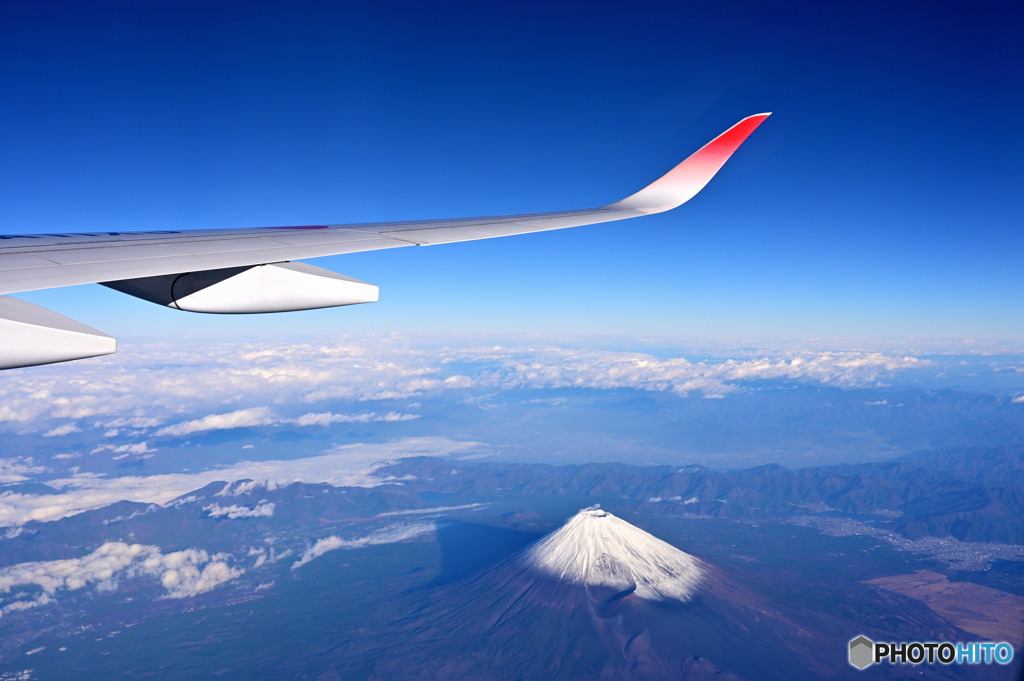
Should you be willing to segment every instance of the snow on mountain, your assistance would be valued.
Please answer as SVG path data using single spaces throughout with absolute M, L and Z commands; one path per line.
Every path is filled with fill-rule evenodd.
M 538 542 L 524 553 L 521 559 L 525 566 L 562 582 L 584 585 L 591 597 L 599 601 L 610 601 L 634 593 L 638 598 L 660 601 L 671 600 L 688 601 L 704 577 L 705 571 L 699 560 L 598 507 L 594 506 L 582 510 L 559 529 Z

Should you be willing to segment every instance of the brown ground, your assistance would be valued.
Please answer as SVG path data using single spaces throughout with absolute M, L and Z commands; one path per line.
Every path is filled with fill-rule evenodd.
M 1005 641 L 1012 643 L 1017 651 L 1024 645 L 1024 597 L 968 582 L 950 582 L 945 575 L 928 571 L 919 571 L 915 573 L 877 579 L 865 582 L 875 587 L 900 594 L 922 602 L 951 623 L 962 629 L 996 642 Z

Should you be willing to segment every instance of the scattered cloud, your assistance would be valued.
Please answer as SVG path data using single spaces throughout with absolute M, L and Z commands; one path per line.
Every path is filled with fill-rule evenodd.
M 46 604 L 60 591 L 71 591 L 94 585 L 98 591 L 115 591 L 118 586 L 118 579 L 145 576 L 158 579 L 165 589 L 169 598 L 185 598 L 207 591 L 242 574 L 243 570 L 229 566 L 231 555 L 220 553 L 211 555 L 204 550 L 190 549 L 164 554 L 155 546 L 109 541 L 87 556 L 80 558 L 22 563 L 0 569 L 0 593 L 11 593 L 12 589 L 36 586 L 43 592 L 30 599 L 20 598 L 4 606 L 4 611 L 15 610 Z
M 319 540 L 311 547 L 305 551 L 299 559 L 290 568 L 295 570 L 330 551 L 345 548 L 358 548 L 373 545 L 396 543 L 416 538 L 428 533 L 436 531 L 436 527 L 432 522 L 413 525 L 397 526 L 381 529 L 361 538 L 346 540 L 336 536 L 332 536 Z
M 537 398 L 522 402 L 525 404 L 543 404 L 551 406 L 559 406 L 568 402 L 568 399 L 564 397 L 557 397 L 553 398 Z
M 265 407 L 255 407 L 222 414 L 211 414 L 202 418 L 188 421 L 163 428 L 157 431 L 156 436 L 182 436 L 206 431 L 270 425 L 277 422 L 277 418 Z
M 103 520 L 103 525 L 106 526 L 128 521 L 140 516 L 147 515 L 156 511 L 159 507 L 154 504 L 150 504 L 143 510 L 137 510 L 126 516 L 122 515 L 112 518 Z
M 89 454 L 93 454 L 105 451 L 110 451 L 114 453 L 123 455 L 114 459 L 125 458 L 130 455 L 138 455 L 157 451 L 148 447 L 148 441 L 143 442 L 119 445 L 109 444 L 102 444 L 93 449 Z
M 407 421 L 417 419 L 420 415 L 391 412 L 381 415 L 375 413 L 351 414 L 337 414 L 329 412 L 323 413 L 308 413 L 293 420 L 296 425 L 303 426 L 317 425 L 326 427 L 336 422 L 353 422 L 357 423 L 376 422 L 388 422 Z
M 0 405 L 0 422 L 9 421 L 21 422 L 30 420 L 34 415 L 31 410 L 15 411 L 8 405 Z M 30 395 L 27 399 L 32 399 Z
M 475 503 L 456 506 L 438 507 L 387 512 L 379 514 L 375 517 L 384 517 L 406 515 L 413 515 L 441 513 L 458 510 L 481 508 L 487 505 L 483 503 Z
M 14 483 L 28 480 L 30 475 L 42 473 L 48 470 L 46 467 L 35 464 L 34 460 L 30 457 L 17 457 L 13 458 L 0 458 L 0 483 Z
M 69 422 L 43 433 L 42 437 L 53 437 L 64 436 L 72 433 L 81 432 L 81 429 L 76 424 Z
M 275 509 L 275 504 L 261 500 L 254 509 L 242 506 L 234 505 L 223 507 L 215 503 L 204 507 L 203 510 L 208 512 L 213 517 L 218 517 L 225 516 L 230 519 L 262 517 L 272 517 Z
M 239 496 L 247 494 L 257 490 L 264 489 L 268 491 L 273 491 L 277 489 L 277 484 L 275 480 L 239 480 L 233 483 L 228 483 L 221 491 L 217 492 L 216 496 Z

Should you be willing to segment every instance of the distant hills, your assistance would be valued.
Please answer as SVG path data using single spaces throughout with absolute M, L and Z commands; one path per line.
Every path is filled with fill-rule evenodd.
M 406 459 L 384 470 L 387 474 L 416 476 L 405 487 L 424 493 L 439 494 L 454 504 L 477 498 L 514 495 L 578 495 L 589 498 L 617 498 L 663 512 L 754 519 L 776 514 L 812 513 L 869 516 L 874 525 L 909 537 L 954 537 L 959 540 L 1024 544 L 1024 447 L 980 450 L 949 450 L 916 454 L 904 461 L 808 468 L 790 470 L 776 464 L 736 471 L 717 471 L 701 466 L 633 466 L 622 464 L 598 464 L 555 466 L 528 464 L 466 463 L 453 466 L 450 462 L 432 459 Z

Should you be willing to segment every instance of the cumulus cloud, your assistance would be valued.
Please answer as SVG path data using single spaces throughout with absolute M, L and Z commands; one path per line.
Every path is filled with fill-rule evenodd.
M 43 433 L 43 437 L 51 437 L 62 436 L 82 431 L 76 424 L 69 422 Z
M 274 514 L 275 507 L 275 503 L 269 503 L 265 500 L 261 500 L 254 509 L 243 506 L 234 505 L 223 507 L 216 503 L 203 507 L 203 510 L 209 512 L 210 516 L 215 517 L 225 516 L 230 519 L 262 517 L 270 517 Z
M 265 489 L 269 491 L 273 491 L 277 489 L 277 485 L 276 480 L 239 480 L 233 483 L 228 483 L 221 491 L 217 492 L 216 496 L 238 496 L 248 494 L 256 490 Z
M 47 468 L 43 466 L 36 465 L 32 457 L 15 457 L 13 458 L 0 458 L 0 483 L 14 483 L 28 480 L 30 475 L 46 472 Z
M 82 558 L 22 563 L 0 569 L 0 592 L 8 594 L 14 589 L 35 586 L 43 590 L 41 595 L 29 600 L 17 600 L 4 606 L 4 611 L 22 609 L 47 603 L 58 591 L 71 591 L 94 585 L 98 591 L 112 591 L 117 589 L 118 579 L 145 576 L 158 579 L 165 589 L 169 598 L 189 597 L 209 590 L 242 574 L 243 570 L 229 566 L 230 555 L 221 553 L 211 555 L 204 550 L 190 549 L 164 554 L 155 546 L 109 541 L 90 554 Z
M 358 548 L 373 545 L 396 543 L 416 538 L 428 533 L 436 531 L 436 527 L 432 522 L 414 525 L 394 526 L 376 531 L 366 536 L 350 540 L 346 540 L 336 536 L 332 536 L 319 540 L 311 547 L 305 551 L 299 559 L 290 568 L 295 570 L 330 551 L 345 548 Z
M 181 436 L 206 431 L 270 425 L 277 422 L 277 418 L 265 407 L 255 407 L 222 414 L 212 414 L 199 419 L 192 420 L 163 428 L 157 431 L 156 436 L 170 435 L 175 436 Z
M 105 451 L 109 451 L 122 456 L 115 456 L 114 459 L 121 459 L 134 454 L 139 455 L 157 451 L 148 447 L 148 441 L 142 441 L 144 442 L 119 445 L 109 444 L 99 445 L 89 453 L 93 454 Z
M 423 456 L 446 457 L 476 450 L 481 446 L 474 442 L 460 442 L 444 438 L 409 438 L 390 443 L 336 446 L 323 455 L 290 460 L 244 461 L 221 468 L 202 472 L 109 478 L 83 472 L 72 477 L 46 481 L 48 485 L 58 490 L 59 494 L 37 495 L 8 492 L 0 493 L 0 527 L 21 525 L 30 521 L 50 521 L 124 500 L 146 503 L 167 504 L 189 492 L 217 481 L 236 480 L 274 481 L 278 486 L 295 482 L 326 483 L 337 486 L 375 487 L 384 484 L 390 479 L 378 477 L 375 470 L 402 457 Z M 34 470 L 31 460 L 8 460 L 13 476 L 25 479 L 23 472 Z
M 14 422 L 26 421 L 33 418 L 34 414 L 30 410 L 16 411 L 8 405 L 0 405 L 0 422 L 9 421 L 16 421 Z

